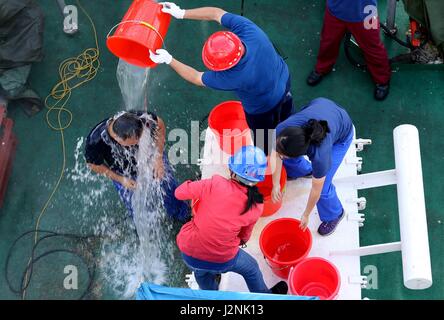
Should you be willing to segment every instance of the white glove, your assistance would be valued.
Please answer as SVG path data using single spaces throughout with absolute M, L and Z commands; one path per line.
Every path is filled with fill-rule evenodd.
M 183 9 L 182 9 L 174 3 L 170 2 L 164 2 L 160 3 L 163 6 L 162 11 L 162 12 L 170 14 L 172 16 L 177 19 L 183 19 L 185 14 L 185 10 Z
M 154 63 L 158 64 L 162 64 L 164 63 L 169 65 L 171 62 L 173 58 L 172 56 L 167 50 L 163 49 L 158 49 L 155 53 L 150 50 L 150 58 Z

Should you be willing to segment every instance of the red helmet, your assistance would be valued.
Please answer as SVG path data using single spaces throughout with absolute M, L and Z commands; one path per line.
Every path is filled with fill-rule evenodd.
M 238 36 L 231 32 L 223 31 L 219 31 L 210 36 L 204 45 L 202 53 L 202 58 L 205 65 L 208 69 L 215 71 L 223 71 L 231 68 L 238 64 L 245 51 L 245 48 Z

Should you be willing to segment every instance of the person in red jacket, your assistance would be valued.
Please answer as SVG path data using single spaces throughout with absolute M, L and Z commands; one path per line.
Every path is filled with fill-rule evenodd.
M 287 284 L 283 281 L 276 284 L 273 288 L 269 289 L 265 283 L 257 262 L 253 257 L 238 247 L 247 243 L 251 235 L 255 224 L 263 212 L 263 197 L 256 186 L 258 182 L 263 181 L 267 165 L 267 158 L 262 150 L 253 146 L 248 146 L 243 148 L 230 158 L 229 165 L 231 173 L 230 180 L 216 174 L 210 179 L 192 182 L 187 181 L 177 188 L 175 192 L 177 199 L 198 201 L 193 219 L 182 227 L 177 237 L 177 244 L 182 254 L 185 264 L 192 270 L 201 290 L 218 290 L 218 284 L 216 279 L 221 273 L 234 272 L 243 275 L 250 292 L 286 294 L 288 289 Z

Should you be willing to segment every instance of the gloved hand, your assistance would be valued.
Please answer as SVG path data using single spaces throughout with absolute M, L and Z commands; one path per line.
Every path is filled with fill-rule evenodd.
M 155 53 L 150 50 L 150 58 L 153 62 L 157 64 L 161 64 L 165 63 L 166 64 L 170 64 L 173 58 L 171 54 L 169 54 L 167 50 L 163 49 L 158 49 Z
M 183 19 L 185 14 L 185 10 L 183 9 L 182 9 L 174 3 L 168 2 L 164 2 L 160 3 L 163 6 L 162 11 L 162 12 L 170 14 L 172 16 L 177 19 Z

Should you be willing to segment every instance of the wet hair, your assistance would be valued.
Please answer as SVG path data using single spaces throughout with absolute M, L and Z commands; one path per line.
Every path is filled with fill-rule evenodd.
M 235 181 L 239 183 L 239 184 L 247 188 L 247 202 L 245 207 L 241 215 L 245 214 L 258 204 L 260 204 L 264 203 L 264 199 L 257 186 L 250 186 L 245 184 L 238 180 Z M 235 173 L 231 172 L 231 174 L 232 178 L 237 177 Z
M 120 138 L 124 140 L 131 138 L 135 138 L 139 139 L 142 134 L 144 126 L 144 122 L 142 120 L 137 114 L 129 112 L 125 112 L 115 118 L 112 128 L 115 134 Z
M 289 127 L 283 130 L 277 138 L 276 149 L 277 152 L 285 156 L 293 158 L 301 156 L 306 154 L 309 146 L 312 144 L 319 145 L 330 131 L 327 121 L 321 120 L 310 119 L 306 125 L 302 127 Z

